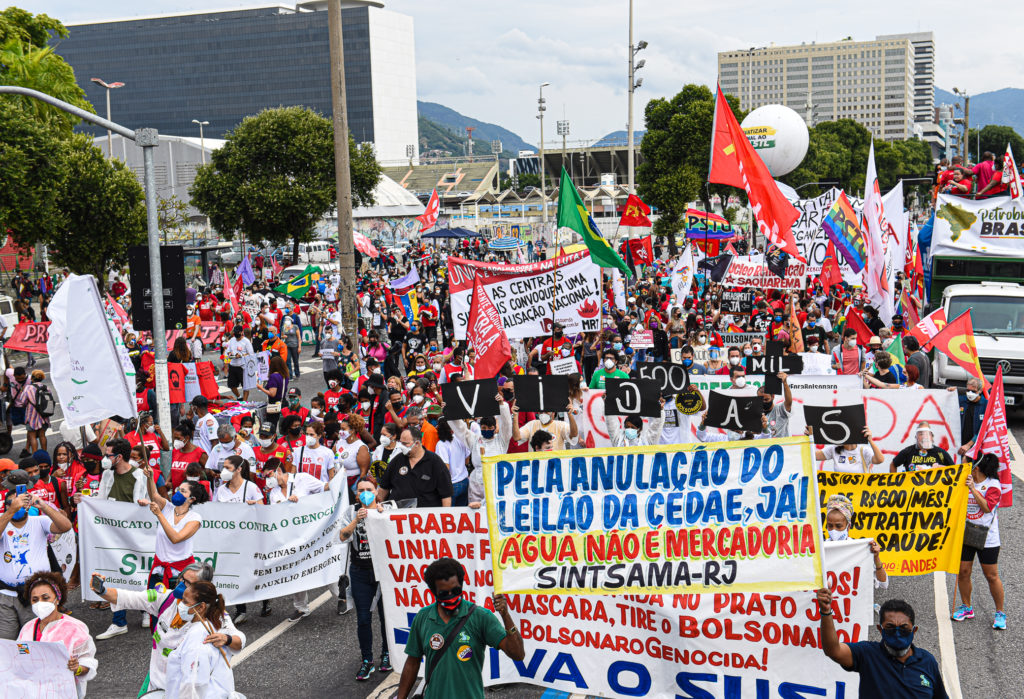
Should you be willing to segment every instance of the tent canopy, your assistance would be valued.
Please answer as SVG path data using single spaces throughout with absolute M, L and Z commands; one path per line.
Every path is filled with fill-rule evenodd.
M 443 228 L 435 230 L 423 235 L 422 238 L 427 239 L 452 238 L 465 238 L 480 237 L 479 233 L 463 228 Z

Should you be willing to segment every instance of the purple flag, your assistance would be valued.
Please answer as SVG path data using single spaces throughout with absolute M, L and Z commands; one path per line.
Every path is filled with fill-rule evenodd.
M 235 269 L 235 276 L 241 278 L 245 286 L 249 286 L 256 282 L 256 277 L 248 255 L 247 255 Z

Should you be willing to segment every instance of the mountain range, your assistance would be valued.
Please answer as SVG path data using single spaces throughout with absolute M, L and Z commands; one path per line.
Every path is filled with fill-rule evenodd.
M 452 133 L 464 144 L 466 136 L 465 127 L 473 126 L 474 152 L 489 153 L 491 140 L 501 140 L 503 153 L 516 153 L 520 150 L 535 150 L 535 146 L 529 144 L 513 132 L 498 125 L 481 121 L 464 115 L 446 106 L 431 102 L 417 101 L 418 114 L 421 120 L 426 119 Z M 480 151 L 475 143 L 479 140 L 488 143 L 486 150 Z M 434 147 L 428 139 L 428 147 Z M 424 135 L 421 127 L 421 142 Z
M 1003 89 L 971 95 L 970 103 L 969 126 L 976 128 L 991 124 L 1012 126 L 1018 134 L 1024 134 L 1024 89 L 1014 88 L 1003 88 Z M 935 87 L 935 105 L 963 103 L 962 98 L 954 93 Z

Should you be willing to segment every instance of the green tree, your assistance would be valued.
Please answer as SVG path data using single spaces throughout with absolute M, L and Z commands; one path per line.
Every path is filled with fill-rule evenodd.
M 229 240 L 242 233 L 255 245 L 293 245 L 293 259 L 298 260 L 298 243 L 312 239 L 315 224 L 336 205 L 336 197 L 332 122 L 320 115 L 303 107 L 287 107 L 267 110 L 246 118 L 227 136 L 225 144 L 213 153 L 211 163 L 199 168 L 196 179 L 190 190 L 193 205 L 210 219 L 212 226 Z M 370 205 L 373 201 L 373 190 L 382 174 L 369 144 L 358 148 L 350 135 L 349 144 L 353 205 Z
M 60 181 L 64 175 L 60 167 L 62 142 L 15 101 L 0 99 L 0 162 L 2 166 L 0 193 L 0 234 L 9 231 L 20 243 L 30 246 L 47 241 L 54 228 L 58 214 L 56 207 L 57 190 L 54 184 Z
M 718 193 L 724 198 L 737 192 L 734 188 L 718 185 L 704 186 L 708 176 L 710 144 L 715 106 L 715 94 L 704 85 L 688 84 L 676 95 L 670 99 L 661 98 L 650 101 L 645 110 L 646 133 L 641 143 L 641 152 L 644 159 L 637 172 L 637 191 L 645 202 L 658 208 L 659 217 L 654 226 L 655 235 L 667 239 L 670 253 L 676 253 L 676 234 L 682 229 L 687 203 L 701 198 L 707 210 L 711 211 L 709 194 Z M 737 119 L 742 120 L 745 115 L 735 97 L 726 97 Z
M 158 226 L 164 237 L 166 243 L 168 233 L 177 231 L 188 223 L 188 208 L 184 201 L 175 195 L 167 197 L 158 197 L 157 203 L 158 215 Z
M 13 38 L 37 48 L 45 47 L 52 36 L 63 38 L 68 37 L 68 30 L 60 21 L 43 14 L 34 15 L 20 8 L 11 6 L 0 12 L 0 43 L 5 43 L 9 39 Z
M 59 212 L 54 228 L 47 240 L 50 254 L 58 264 L 80 274 L 94 274 L 100 281 L 108 269 L 127 264 L 127 247 L 146 243 L 146 215 L 143 191 L 135 176 L 120 160 L 109 160 L 85 135 L 76 135 L 62 144 L 59 166 L 64 175 L 56 185 L 56 205 Z
M 1011 126 L 997 125 L 986 125 L 979 131 L 975 129 L 969 129 L 969 151 L 972 155 L 971 162 L 980 162 L 979 147 L 980 144 L 980 153 L 991 152 L 998 158 L 1002 158 L 1009 143 L 1016 158 L 1021 156 L 1016 155 L 1024 150 L 1024 139 Z

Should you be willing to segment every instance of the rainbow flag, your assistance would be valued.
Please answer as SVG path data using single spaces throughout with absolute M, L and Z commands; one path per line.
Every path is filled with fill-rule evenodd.
M 856 273 L 861 272 L 865 267 L 867 256 L 864 237 L 858 223 L 858 217 L 844 192 L 840 192 L 839 196 L 822 221 L 822 226 L 825 230 L 828 237 L 834 244 L 837 250 Z
M 719 215 L 694 209 L 687 209 L 684 215 L 686 236 L 691 239 L 707 240 L 733 238 L 735 233 L 729 221 Z

